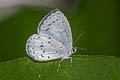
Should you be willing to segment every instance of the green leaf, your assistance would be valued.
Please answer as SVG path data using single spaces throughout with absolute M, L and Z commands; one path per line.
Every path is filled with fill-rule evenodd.
M 59 72 L 57 72 L 58 62 L 58 60 L 47 62 L 41 63 L 33 61 L 27 57 L 22 58 L 6 62 L 0 64 L 0 80 L 120 80 L 120 60 L 119 58 L 103 56 L 73 56 L 73 67 L 70 66 L 70 61 L 68 60 L 64 60 L 61 64 L 61 66 Z

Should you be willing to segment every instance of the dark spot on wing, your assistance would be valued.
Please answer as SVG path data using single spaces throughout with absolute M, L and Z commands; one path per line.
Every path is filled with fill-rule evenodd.
M 57 50 L 56 53 L 58 52 Z
M 45 47 L 42 45 L 40 45 L 40 47 Z
M 42 55 L 41 53 L 41 57 L 45 57 Z
M 44 49 L 43 52 L 44 53 L 45 53 Z
M 46 31 L 50 29 L 48 28 L 46 29 L 44 30 Z
M 51 19 L 51 17 L 48 18 Z
M 61 46 L 60 48 L 62 48 Z
M 50 43 L 50 42 L 51 41 L 47 42 Z
M 39 57 L 37 55 L 37 60 L 39 60 Z
M 40 38 L 40 36 L 36 37 L 39 38 Z
M 34 47 L 31 48 L 34 49 Z
M 29 48 L 29 45 L 26 46 Z
M 55 21 L 51 22 L 54 23 L 55 23 Z
M 59 19 L 56 19 L 57 22 Z
M 57 15 L 58 15 L 62 13 L 57 13 Z
M 55 34 L 50 34 L 53 35 Z
M 35 54 L 35 52 L 32 53 Z
M 51 37 L 48 38 L 51 39 Z
M 50 58 L 50 56 L 47 57 Z
M 61 22 L 64 23 L 64 22 L 65 21 Z
M 46 25 L 48 26 L 52 25 L 50 24 Z

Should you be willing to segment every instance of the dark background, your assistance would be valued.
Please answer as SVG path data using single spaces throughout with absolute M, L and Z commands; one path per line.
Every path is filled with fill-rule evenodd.
M 90 53 L 86 51 L 82 51 L 78 49 L 76 55 L 80 54 L 83 55 L 98 55 L 115 56 L 119 57 L 120 55 L 120 24 L 120 15 L 120 1 L 118 0 L 81 0 L 77 6 L 73 8 L 69 7 L 71 5 L 67 5 L 67 9 L 63 8 L 60 8 L 64 13 L 66 16 L 67 17 L 72 29 L 73 39 L 74 40 L 79 36 L 80 32 L 84 32 L 82 37 L 80 39 L 74 46 L 80 47 L 82 48 L 86 48 L 90 49 L 91 53 Z M 42 7 L 38 9 L 32 8 L 26 7 L 28 8 L 23 8 L 18 12 L 13 15 L 7 19 L 1 22 L 0 23 L 0 62 L 11 60 L 22 57 L 27 56 L 25 48 L 26 42 L 29 36 L 37 32 L 37 28 L 38 24 L 45 15 L 50 11 L 54 9 L 55 8 L 42 8 Z

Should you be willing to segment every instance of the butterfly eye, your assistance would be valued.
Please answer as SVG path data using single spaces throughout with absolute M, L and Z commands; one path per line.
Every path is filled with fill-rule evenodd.
M 75 53 L 76 52 L 76 48 L 72 48 L 72 53 Z

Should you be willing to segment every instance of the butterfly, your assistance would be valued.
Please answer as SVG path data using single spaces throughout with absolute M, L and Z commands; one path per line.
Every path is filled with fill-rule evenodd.
M 58 9 L 54 9 L 56 10 L 53 10 L 47 14 L 39 24 L 37 30 L 37 34 L 32 34 L 34 35 L 30 36 L 26 43 L 26 49 L 28 56 L 32 58 L 33 60 L 41 62 L 49 61 L 57 59 L 61 59 L 60 60 L 59 64 L 57 72 L 58 70 L 59 72 L 60 63 L 65 59 L 70 59 L 72 64 L 72 57 L 70 57 L 72 54 L 76 52 L 76 48 L 74 48 L 72 44 L 73 44 L 72 35 L 70 25 L 67 19 L 63 13 Z

